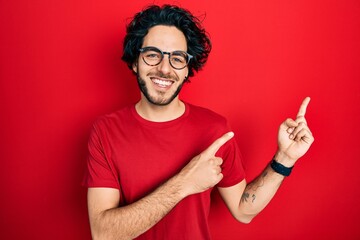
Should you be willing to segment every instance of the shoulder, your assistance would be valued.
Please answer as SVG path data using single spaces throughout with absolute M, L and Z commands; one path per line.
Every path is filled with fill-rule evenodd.
M 97 117 L 93 123 L 93 127 L 96 129 L 101 129 L 112 128 L 116 126 L 125 124 L 129 123 L 129 119 L 133 116 L 132 112 L 132 108 L 134 108 L 134 104 L 130 105 L 128 105 L 116 111 L 106 114 Z
M 230 130 L 230 127 L 226 118 L 210 109 L 190 104 L 188 104 L 189 110 L 189 121 L 192 126 L 197 128 L 200 131 L 207 135 L 212 135 L 216 137 L 218 137 Z
M 217 113 L 210 109 L 195 105 L 187 103 L 186 103 L 189 108 L 191 117 L 198 118 L 199 118 L 202 120 L 210 121 L 212 122 L 223 123 L 223 124 L 227 123 L 227 119 L 223 116 Z

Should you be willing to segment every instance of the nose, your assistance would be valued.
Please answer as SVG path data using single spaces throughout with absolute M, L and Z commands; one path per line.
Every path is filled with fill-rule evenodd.
M 172 68 L 170 64 L 169 58 L 169 54 L 164 54 L 164 56 L 162 60 L 158 66 L 158 70 L 165 74 L 166 74 L 170 73 Z

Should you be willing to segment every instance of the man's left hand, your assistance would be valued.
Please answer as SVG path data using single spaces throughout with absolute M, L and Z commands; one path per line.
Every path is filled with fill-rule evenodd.
M 275 156 L 275 159 L 280 162 L 284 165 L 288 167 L 292 167 L 298 159 L 304 155 L 308 150 L 314 141 L 314 138 L 307 124 L 305 116 L 306 110 L 308 105 L 310 101 L 310 97 L 306 97 L 303 101 L 300 107 L 299 111 L 295 120 L 289 118 L 283 122 L 280 126 L 278 134 L 278 151 Z

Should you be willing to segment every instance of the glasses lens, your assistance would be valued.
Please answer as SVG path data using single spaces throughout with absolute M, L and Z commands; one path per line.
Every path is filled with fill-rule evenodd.
M 162 59 L 162 54 L 159 49 L 153 48 L 145 48 L 142 52 L 142 57 L 146 64 L 151 65 L 149 66 L 154 66 L 160 63 Z
M 146 64 L 150 66 L 155 66 L 159 64 L 162 60 L 165 54 L 169 55 L 169 60 L 170 64 L 173 68 L 178 70 L 182 69 L 186 67 L 189 61 L 192 56 L 183 51 L 175 51 L 170 53 L 168 52 L 164 52 L 164 53 L 160 50 L 154 47 L 147 47 L 140 49 L 141 55 L 141 56 Z
M 187 56 L 186 52 L 179 51 L 175 51 L 170 54 L 170 59 L 169 59 L 172 66 L 176 69 L 180 69 L 185 68 L 188 62 L 188 54 Z

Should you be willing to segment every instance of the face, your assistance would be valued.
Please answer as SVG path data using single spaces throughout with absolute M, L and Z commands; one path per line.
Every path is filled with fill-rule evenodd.
M 145 63 L 141 57 L 138 58 L 136 63 L 133 64 L 133 69 L 136 73 L 139 86 L 143 96 L 149 102 L 156 105 L 166 105 L 170 103 L 175 99 L 178 99 L 178 95 L 183 85 L 185 79 L 188 73 L 188 66 L 181 70 L 177 70 L 172 67 L 169 62 L 169 56 L 165 54 L 160 64 L 154 66 L 150 66 Z M 187 45 L 185 37 L 183 33 L 175 27 L 158 25 L 151 28 L 148 33 L 144 38 L 142 47 L 148 47 L 150 46 L 155 47 L 165 52 L 171 52 L 179 50 L 183 51 L 187 51 Z

